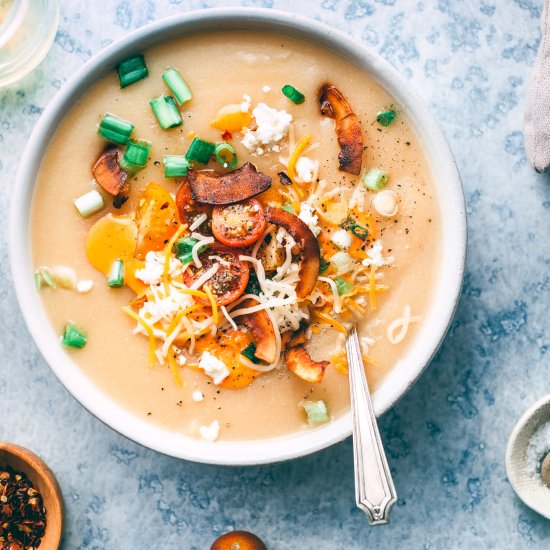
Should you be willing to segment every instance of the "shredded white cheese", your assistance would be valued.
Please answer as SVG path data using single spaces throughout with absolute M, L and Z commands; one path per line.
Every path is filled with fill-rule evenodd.
M 207 220 L 207 214 L 203 213 L 193 221 L 189 228 L 190 231 L 193 231 L 198 228 L 201 224 Z
M 197 243 L 192 247 L 192 257 L 196 267 L 201 269 L 202 263 L 199 257 L 199 251 L 203 246 L 211 244 L 215 242 L 215 239 L 212 237 L 208 237 L 195 232 L 193 232 L 192 235 L 193 238 L 197 239 Z
M 387 338 L 392 344 L 396 345 L 403 341 L 407 334 L 410 323 L 419 321 L 422 318 L 418 316 L 411 316 L 411 309 L 409 305 L 405 305 L 404 316 L 395 320 L 388 326 L 386 333 Z
M 382 255 L 383 245 L 380 240 L 376 240 L 372 245 L 366 252 L 368 258 L 364 259 L 362 263 L 366 266 L 374 265 L 379 267 L 392 264 L 396 259 L 392 256 L 385 257 Z
M 299 219 L 303 221 L 309 227 L 313 234 L 317 237 L 321 231 L 321 229 L 318 225 L 318 217 L 315 212 L 315 208 L 306 202 L 302 202 L 300 206 L 300 210 Z
M 148 251 L 146 255 L 145 262 L 145 266 L 141 269 L 136 270 L 135 274 L 136 278 L 149 285 L 157 285 L 161 280 L 164 273 L 165 255 L 161 252 Z M 169 274 L 172 276 L 177 275 L 181 270 L 181 262 L 174 258 L 170 258 L 169 265 Z

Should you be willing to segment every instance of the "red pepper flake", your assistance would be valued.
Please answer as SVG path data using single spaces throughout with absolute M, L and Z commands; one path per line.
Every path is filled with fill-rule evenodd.
M 46 524 L 46 512 L 40 492 L 34 488 L 33 484 L 24 473 L 14 471 L 10 466 L 0 466 L 0 550 L 25 550 L 38 548 L 44 535 Z
M 229 131 L 225 130 L 222 134 L 222 138 L 224 141 L 228 141 L 232 140 L 232 135 Z

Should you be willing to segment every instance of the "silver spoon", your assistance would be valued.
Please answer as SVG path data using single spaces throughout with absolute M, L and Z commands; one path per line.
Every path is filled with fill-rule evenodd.
M 369 524 L 373 525 L 389 523 L 389 517 L 391 509 L 397 499 L 396 492 L 387 462 L 380 436 L 365 374 L 356 327 L 354 325 L 348 335 L 346 342 L 346 350 L 348 360 L 352 415 L 354 459 L 356 503 L 366 514 Z

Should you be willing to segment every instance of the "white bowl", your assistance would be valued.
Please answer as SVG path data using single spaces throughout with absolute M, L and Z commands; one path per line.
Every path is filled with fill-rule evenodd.
M 550 520 L 550 488 L 542 484 L 539 477 L 532 475 L 532 468 L 528 461 L 528 453 L 529 441 L 538 429 L 550 420 L 550 393 L 532 405 L 519 419 L 513 429 L 508 441 L 505 460 L 507 476 L 510 483 L 519 498 L 528 506 L 546 518 Z
M 380 57 L 338 31 L 308 18 L 273 10 L 235 8 L 231 9 L 212 9 L 187 13 L 152 23 L 131 33 L 102 51 L 83 66 L 65 85 L 50 103 L 35 127 L 22 158 L 14 192 L 10 218 L 10 252 L 12 271 L 19 303 L 30 332 L 43 356 L 59 379 L 72 395 L 98 418 L 125 436 L 147 447 L 172 456 L 205 463 L 236 465 L 268 463 L 295 458 L 317 451 L 342 440 L 351 434 L 351 419 L 349 413 L 322 427 L 282 437 L 237 442 L 225 441 L 210 443 L 178 435 L 140 419 L 121 407 L 94 385 L 60 347 L 33 285 L 28 219 L 37 172 L 51 136 L 67 111 L 90 87 L 113 68 L 120 59 L 176 36 L 210 30 L 233 29 L 271 31 L 310 41 L 336 52 L 374 76 L 404 110 L 423 143 L 436 183 L 442 221 L 443 241 L 439 282 L 433 290 L 432 305 L 412 346 L 374 394 L 374 409 L 379 416 L 390 408 L 413 384 L 430 361 L 445 336 L 457 303 L 462 283 L 466 248 L 466 221 L 464 199 L 457 168 L 447 143 L 438 125 L 424 104 L 394 69 Z

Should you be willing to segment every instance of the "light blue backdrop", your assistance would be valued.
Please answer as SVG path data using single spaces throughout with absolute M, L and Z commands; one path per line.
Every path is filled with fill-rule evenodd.
M 6 218 L 17 162 L 37 118 L 64 81 L 93 54 L 131 30 L 159 18 L 196 8 L 238 5 L 271 7 L 309 15 L 343 30 L 379 52 L 413 84 L 438 118 L 455 153 L 464 183 L 469 219 L 469 255 L 464 289 L 455 320 L 441 351 L 414 389 L 380 422 L 399 496 L 390 527 L 369 528 L 362 513 L 354 507 L 351 441 L 304 459 L 269 467 L 223 468 L 186 463 L 144 449 L 119 436 L 82 409 L 60 385 L 37 352 L 22 321 L 11 285 L 5 237 L 0 244 L 0 438 L 26 445 L 43 456 L 57 474 L 66 499 L 67 518 L 64 549 L 207 549 L 216 535 L 233 528 L 251 529 L 266 539 L 270 549 L 451 548 L 549 548 L 550 524 L 518 501 L 506 479 L 503 460 L 506 440 L 516 419 L 528 405 L 549 391 L 550 217 L 550 182 L 548 176 L 535 174 L 527 164 L 523 149 L 522 122 L 525 88 L 540 38 L 539 23 L 542 0 L 427 0 L 423 2 L 392 0 L 243 1 L 107 0 L 100 2 L 62 0 L 62 18 L 53 49 L 38 70 L 19 84 L 0 93 L 0 219 L 2 235 L 6 236 Z

